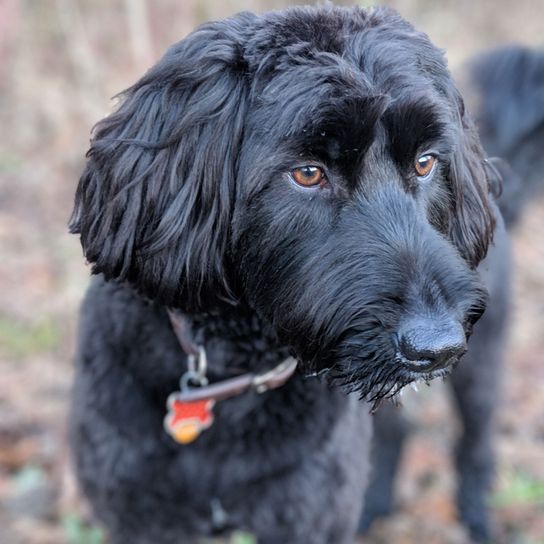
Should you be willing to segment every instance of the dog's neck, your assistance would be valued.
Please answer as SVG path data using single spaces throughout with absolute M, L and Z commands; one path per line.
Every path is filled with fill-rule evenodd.
M 204 347 L 208 360 L 208 375 L 213 380 L 231 377 L 246 372 L 261 372 L 275 367 L 289 356 L 289 349 L 280 345 L 270 326 L 265 323 L 249 308 L 240 305 L 235 307 L 211 313 L 193 314 L 183 314 L 183 318 L 187 325 L 186 330 L 187 339 L 193 344 Z

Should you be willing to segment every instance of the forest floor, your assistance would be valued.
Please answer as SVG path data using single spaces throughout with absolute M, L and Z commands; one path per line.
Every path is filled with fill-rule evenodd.
M 0 146 L 0 544 L 97 544 L 105 542 L 99 529 L 93 525 L 84 501 L 79 497 L 70 467 L 66 423 L 71 388 L 78 307 L 88 281 L 78 241 L 65 232 L 76 180 L 83 162 L 90 126 L 109 110 L 107 98 L 130 83 L 155 57 L 155 51 L 187 32 L 197 20 L 218 15 L 212 2 L 160 0 L 150 8 L 152 47 L 141 30 L 141 20 L 127 6 L 145 5 L 145 1 L 126 2 L 105 0 L 39 3 L 7 0 L 0 4 L 0 93 L 0 125 L 13 128 Z M 514 303 L 497 428 L 498 465 L 491 502 L 498 544 L 544 544 L 544 251 L 544 201 L 531 203 L 513 236 L 515 277 Z M 453 444 L 459 429 L 446 383 L 434 383 L 406 396 L 403 407 L 413 424 L 398 484 L 396 513 L 375 525 L 364 542 L 371 544 L 463 544 L 468 540 L 457 520 L 454 506 L 455 482 L 451 459 Z M 444 2 L 440 11 L 428 0 L 407 0 L 405 14 L 416 24 L 418 19 L 436 41 L 450 49 L 454 67 L 467 57 L 467 49 L 483 44 L 476 23 L 486 19 L 474 2 Z M 487 30 L 490 44 L 517 37 L 512 34 L 517 28 L 519 38 L 534 43 L 539 38 L 534 26 L 544 17 L 530 16 L 530 0 L 519 0 L 517 7 Z M 224 10 L 264 6 L 265 2 L 226 2 Z M 466 31 L 462 45 L 455 25 L 463 21 Z M 174 20 L 174 14 L 182 23 L 167 29 L 161 21 Z

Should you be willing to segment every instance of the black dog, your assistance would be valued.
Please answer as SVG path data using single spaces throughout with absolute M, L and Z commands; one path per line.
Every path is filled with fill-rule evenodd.
M 203 26 L 175 46 L 140 81 L 126 91 L 117 111 L 98 124 L 77 193 L 71 229 L 78 234 L 97 277 L 84 302 L 72 420 L 72 440 L 80 483 L 115 544 L 193 542 L 216 531 L 249 530 L 263 543 L 344 543 L 352 540 L 360 513 L 370 439 L 369 406 L 329 384 L 354 392 L 372 405 L 399 392 L 408 383 L 446 375 L 466 349 L 466 338 L 485 307 L 486 291 L 476 269 L 493 241 L 502 236 L 490 196 L 483 151 L 439 50 L 391 10 L 325 7 L 287 10 L 258 17 L 247 13 Z
M 500 209 L 507 226 L 513 226 L 519 218 L 526 202 L 544 188 L 544 49 L 534 49 L 518 46 L 506 46 L 477 57 L 470 65 L 470 82 L 477 97 L 476 120 L 482 142 L 489 155 L 504 158 L 513 170 L 509 175 L 502 174 L 505 178 L 504 189 L 498 201 Z M 512 179 L 512 175 L 519 179 Z
M 508 228 L 515 225 L 528 198 L 544 185 L 544 52 L 516 46 L 507 46 L 479 56 L 469 63 L 467 92 L 474 96 L 476 104 L 476 120 L 485 149 L 491 155 L 505 159 L 506 163 L 495 161 L 491 167 L 500 169 L 504 184 L 498 202 L 503 217 Z M 456 460 L 459 482 L 457 502 L 461 519 L 469 530 L 474 541 L 488 541 L 491 537 L 490 522 L 486 504 L 494 469 L 493 440 L 493 416 L 500 398 L 499 387 L 509 311 L 510 287 L 510 259 L 506 244 L 503 250 L 494 251 L 495 264 L 489 268 L 487 282 L 491 295 L 485 315 L 476 326 L 470 341 L 468 353 L 452 374 L 451 383 L 463 425 L 463 433 L 457 447 Z M 366 496 L 366 506 L 360 529 L 364 532 L 376 517 L 384 516 L 391 511 L 393 502 L 393 484 L 408 426 L 397 409 L 385 405 L 377 414 L 375 420 L 376 429 L 372 457 L 374 466 Z

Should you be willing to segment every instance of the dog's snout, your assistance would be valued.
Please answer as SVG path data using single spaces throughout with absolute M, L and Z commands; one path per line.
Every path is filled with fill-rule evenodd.
M 443 321 L 427 318 L 412 318 L 402 324 L 398 336 L 399 350 L 404 362 L 413 370 L 424 372 L 445 368 L 453 361 L 459 358 L 467 349 L 465 330 L 459 322 L 451 320 Z

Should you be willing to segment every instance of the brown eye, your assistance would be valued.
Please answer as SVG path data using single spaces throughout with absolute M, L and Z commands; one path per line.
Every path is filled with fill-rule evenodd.
M 323 171 L 320 167 L 308 165 L 294 169 L 291 174 L 295 182 L 302 186 L 307 187 L 312 187 L 320 184 L 326 179 Z
M 435 165 L 437 159 L 434 155 L 426 154 L 421 156 L 416 160 L 415 165 L 415 170 L 418 177 L 425 177 L 429 175 L 432 171 Z

